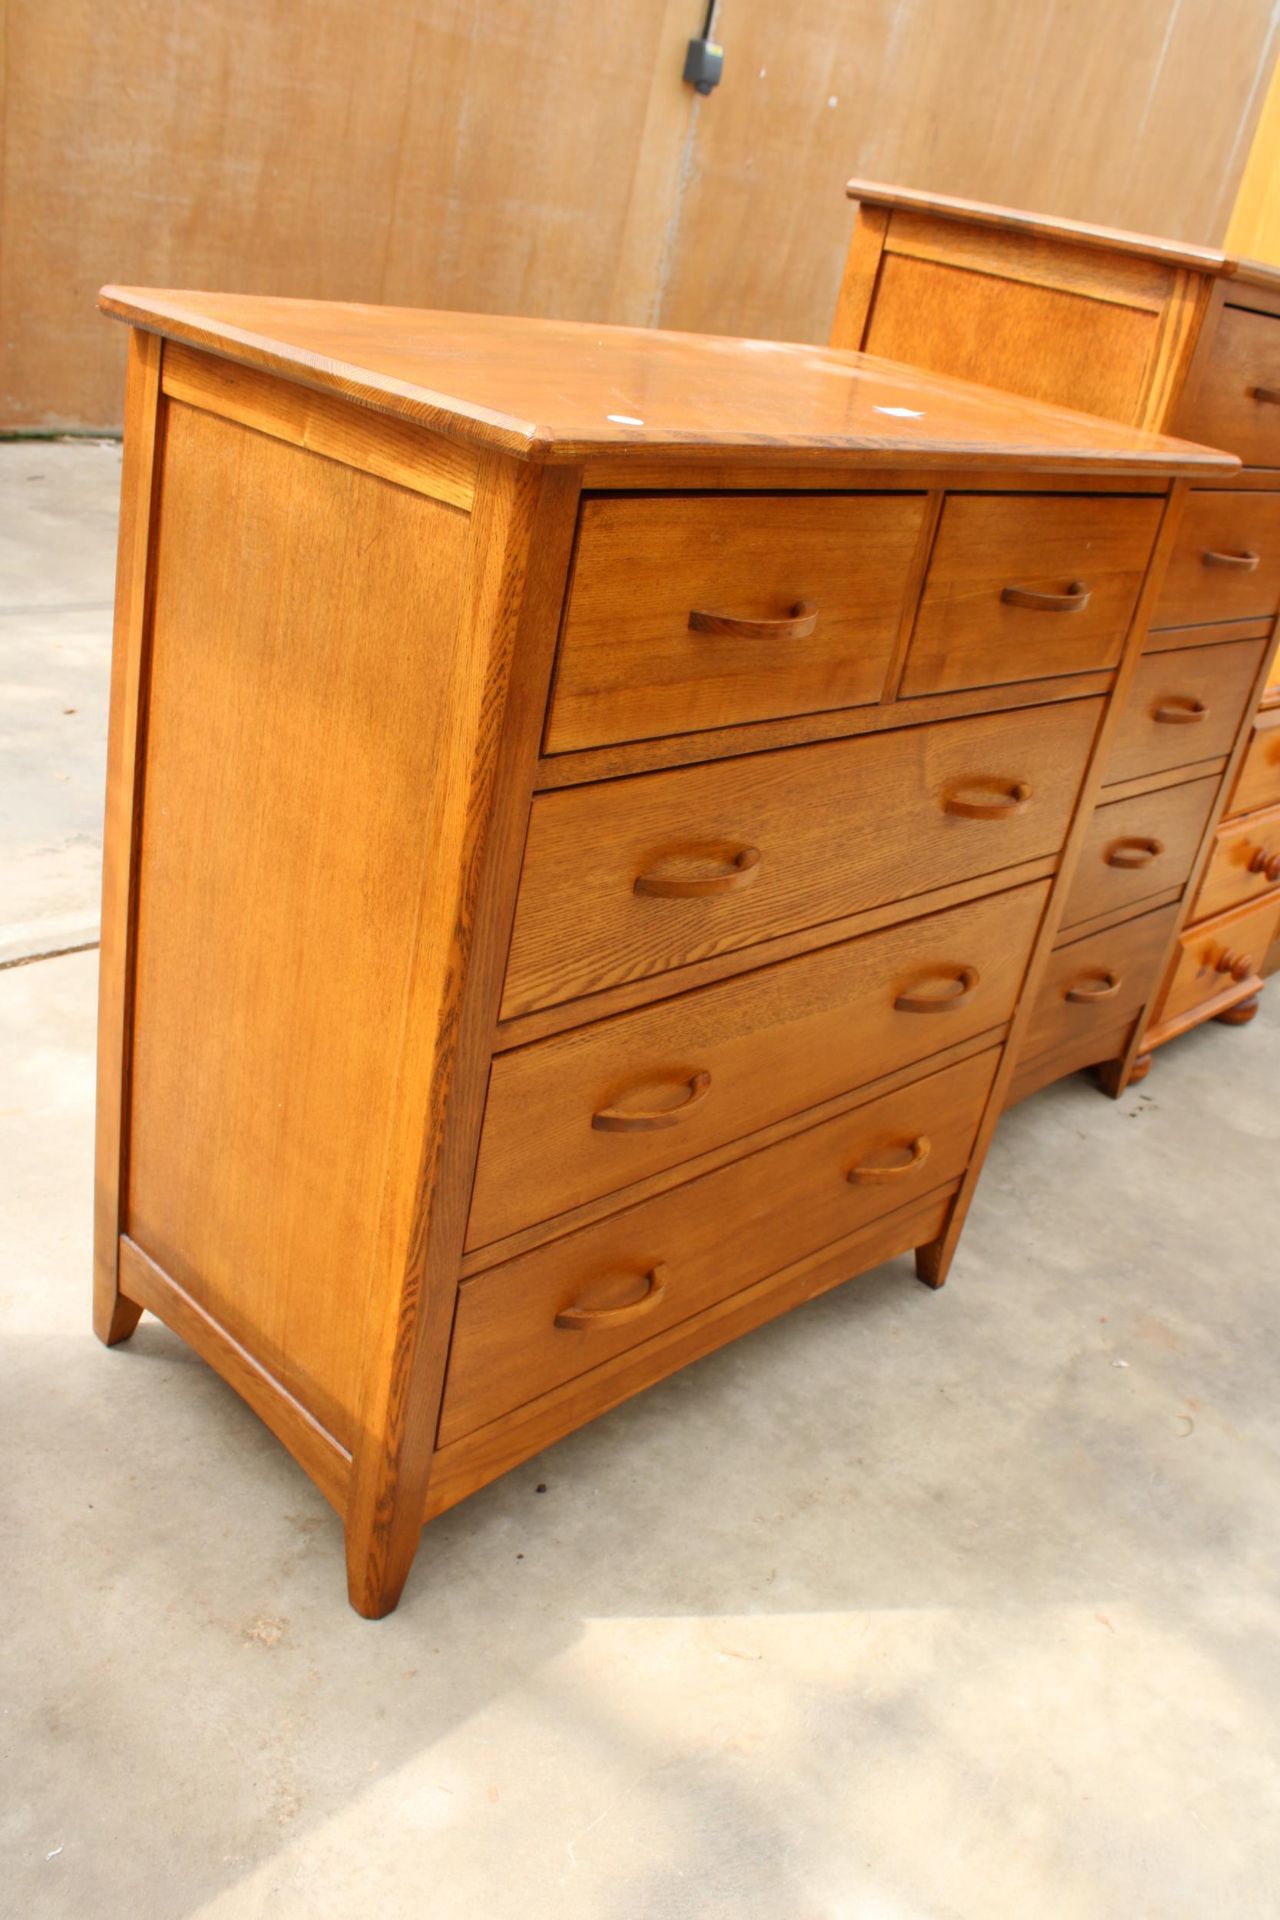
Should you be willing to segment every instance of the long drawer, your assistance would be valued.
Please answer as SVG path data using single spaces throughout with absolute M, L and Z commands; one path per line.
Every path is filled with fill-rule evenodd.
M 912 696 L 1110 667 L 1118 662 L 1162 512 L 1159 503 L 1135 498 L 956 494 L 946 499 L 920 604 L 902 685 L 903 695 Z
M 1215 836 L 1214 850 L 1194 903 L 1194 916 L 1199 920 L 1271 895 L 1280 900 L 1280 807 L 1220 825 Z
M 1229 754 L 1235 743 L 1268 642 L 1262 638 L 1144 653 L 1116 730 L 1105 782 L 1115 784 Z
M 1220 778 L 1214 775 L 1098 806 L 1092 815 L 1062 919 L 1063 929 L 1139 904 L 1175 886 L 1185 886 L 1218 795 Z
M 1258 975 L 1280 920 L 1280 899 L 1270 898 L 1185 929 L 1180 935 L 1178 963 L 1151 1025 L 1164 1025 L 1189 1014 L 1233 988 L 1243 988 Z
M 479 1247 L 844 1094 L 1004 1023 L 1012 1011 L 1049 888 L 1042 881 L 851 940 L 501 1054 L 492 1065 L 467 1236 L 468 1248 Z
M 469 1279 L 460 1288 L 439 1437 L 442 1445 L 582 1373 L 959 1176 L 965 1168 L 998 1061 L 998 1048 L 975 1056 Z
M 1160 628 L 1272 615 L 1280 602 L 1280 493 L 1224 490 L 1196 490 L 1190 494 L 1151 624 Z
M 897 635 L 926 508 L 921 494 L 707 495 L 602 496 L 584 501 L 546 737 L 548 753 L 875 702 L 879 698 Z
M 1039 1055 L 1086 1044 L 1090 1034 L 1111 1034 L 1119 1024 L 1139 1013 L 1157 983 L 1157 973 L 1179 910 L 1175 904 L 1055 949 L 1044 973 L 1020 1051 L 1020 1061 L 1034 1060 Z
M 504 1018 L 587 994 L 615 982 L 643 978 L 700 958 L 1058 852 L 1063 843 L 1103 704 L 1089 699 L 792 749 L 543 794 L 533 804 L 502 1009 Z
M 1254 723 L 1252 738 L 1230 800 L 1230 812 L 1241 814 L 1280 804 L 1280 711 L 1261 713 Z

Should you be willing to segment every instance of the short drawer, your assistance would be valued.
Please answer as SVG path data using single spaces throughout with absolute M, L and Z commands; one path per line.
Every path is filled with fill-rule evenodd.
M 1272 316 L 1227 305 L 1222 311 L 1205 372 L 1197 393 L 1178 421 L 1177 432 L 1190 439 L 1234 453 L 1249 467 L 1280 466 L 1280 320 Z
M 1180 935 L 1178 962 L 1151 1025 L 1163 1025 L 1183 1018 L 1225 993 L 1257 977 L 1280 922 L 1280 899 L 1271 898 L 1190 927 Z
M 879 699 L 899 626 L 926 508 L 921 494 L 813 495 L 742 495 L 589 497 L 583 506 L 546 737 L 548 753 L 871 703 Z
M 1132 906 L 1174 887 L 1184 888 L 1219 792 L 1219 777 L 1213 776 L 1098 806 L 1093 813 L 1063 917 L 1063 929 Z
M 1057 852 L 1063 843 L 1101 712 L 1101 702 L 1090 699 L 827 743 L 542 794 L 533 803 L 503 1004 L 505 1018 L 701 958 Z
M 1280 712 L 1262 714 L 1255 720 L 1251 739 L 1229 805 L 1231 814 L 1241 814 L 1280 804 Z
M 1119 661 L 1163 508 L 1159 501 L 1124 497 L 955 494 L 945 502 L 916 620 L 902 687 L 903 695 L 911 696 L 1109 668 Z
M 1196 896 L 1193 911 L 1197 920 L 1273 895 L 1280 903 L 1280 807 L 1223 824 L 1217 829 L 1213 853 Z
M 854 1090 L 1006 1022 L 1012 1011 L 1049 889 L 1045 881 L 1018 888 L 832 946 L 498 1055 L 492 1064 L 467 1239 L 474 1249 Z
M 1190 493 L 1151 624 L 1159 629 L 1272 615 L 1280 603 L 1280 493 L 1201 489 Z
M 1091 1033 L 1109 1037 L 1121 1023 L 1138 1015 L 1158 983 L 1159 970 L 1179 912 L 1175 904 L 1054 949 L 1039 989 L 1020 1052 L 1021 1061 L 1083 1044 Z
M 1254 686 L 1268 641 L 1247 640 L 1143 654 L 1116 730 L 1105 782 L 1111 785 L 1230 754 L 1252 697 Z
M 443 1404 L 439 1443 L 448 1443 L 726 1298 L 957 1178 L 966 1166 L 999 1058 L 998 1048 L 951 1067 L 464 1281 L 460 1289 Z

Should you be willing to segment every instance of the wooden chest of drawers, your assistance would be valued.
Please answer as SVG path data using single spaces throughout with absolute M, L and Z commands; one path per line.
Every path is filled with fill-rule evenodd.
M 593 328 L 202 295 L 108 292 L 106 309 L 133 322 L 111 740 L 101 1013 L 96 1326 L 108 1344 L 127 1338 L 144 1307 L 166 1319 L 247 1398 L 344 1515 L 352 1602 L 371 1615 L 395 1605 L 425 1520 L 580 1423 L 731 1337 L 892 1255 L 914 1249 L 922 1278 L 942 1283 L 1068 899 L 1082 937 L 1063 976 L 1073 1016 L 1114 992 L 1083 931 L 1114 898 L 1126 907 L 1163 874 L 1124 793 L 1101 843 L 1091 813 L 1191 478 L 1231 466 L 1204 450 L 832 353 Z M 1177 847 L 1195 836 L 1203 794 L 1189 787 Z M 1102 870 L 1072 875 L 1082 844 Z
M 1244 461 L 1243 473 L 1206 479 L 1192 488 L 1151 612 L 1144 657 L 1126 702 L 1062 939 L 1084 930 L 1087 906 L 1100 920 L 1092 936 L 1108 977 L 1124 977 L 1108 1020 L 1070 1019 L 1049 976 L 1027 1044 L 1056 1035 L 1056 1049 L 1024 1057 L 1012 1085 L 1018 1094 L 1083 1065 L 1104 1064 L 1103 1083 L 1116 1092 L 1149 1067 L 1151 1049 L 1211 1016 L 1239 1025 L 1250 1018 L 1280 917 L 1280 838 L 1267 807 L 1280 804 L 1280 780 L 1268 777 L 1269 714 L 1280 720 L 1280 684 L 1268 672 L 1280 592 L 1280 273 L 1220 253 L 962 201 L 853 181 L 860 211 L 832 341 L 1226 448 Z M 1190 968 L 1197 990 L 1187 991 L 1189 953 L 1215 959 Z

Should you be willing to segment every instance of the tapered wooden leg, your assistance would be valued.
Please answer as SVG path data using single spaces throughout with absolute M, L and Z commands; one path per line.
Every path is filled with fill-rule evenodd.
M 947 1235 L 915 1250 L 916 1277 L 932 1290 L 939 1290 L 945 1283 L 955 1250 Z
M 1243 1026 L 1253 1020 L 1260 1008 L 1257 994 L 1233 1007 L 1227 1009 L 1215 1016 L 1217 1022 L 1230 1026 Z
M 118 1291 L 96 1288 L 94 1306 L 94 1330 L 104 1345 L 111 1346 L 121 1343 L 131 1336 L 140 1320 L 143 1309 Z
M 393 1612 L 398 1605 L 417 1550 L 421 1529 L 394 1525 L 390 1515 L 379 1516 L 382 1524 L 372 1536 L 354 1504 L 346 1521 L 345 1538 L 349 1602 L 355 1612 L 365 1619 L 378 1620 Z

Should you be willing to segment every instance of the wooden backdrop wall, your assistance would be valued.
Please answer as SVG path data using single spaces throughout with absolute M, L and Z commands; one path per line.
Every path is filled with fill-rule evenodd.
M 1214 243 L 1222 239 L 1274 59 L 1277 0 L 1038 0 L 822 0 L 821 6 L 721 0 L 716 29 L 727 50 L 724 83 L 705 101 L 679 80 L 685 41 L 701 25 L 701 0 L 126 0 L 7 0 L 0 254 L 0 425 L 107 425 L 120 419 L 122 333 L 95 318 L 94 293 L 104 279 L 626 321 L 779 338 L 825 340 L 852 218 L 841 185 L 855 173 Z

